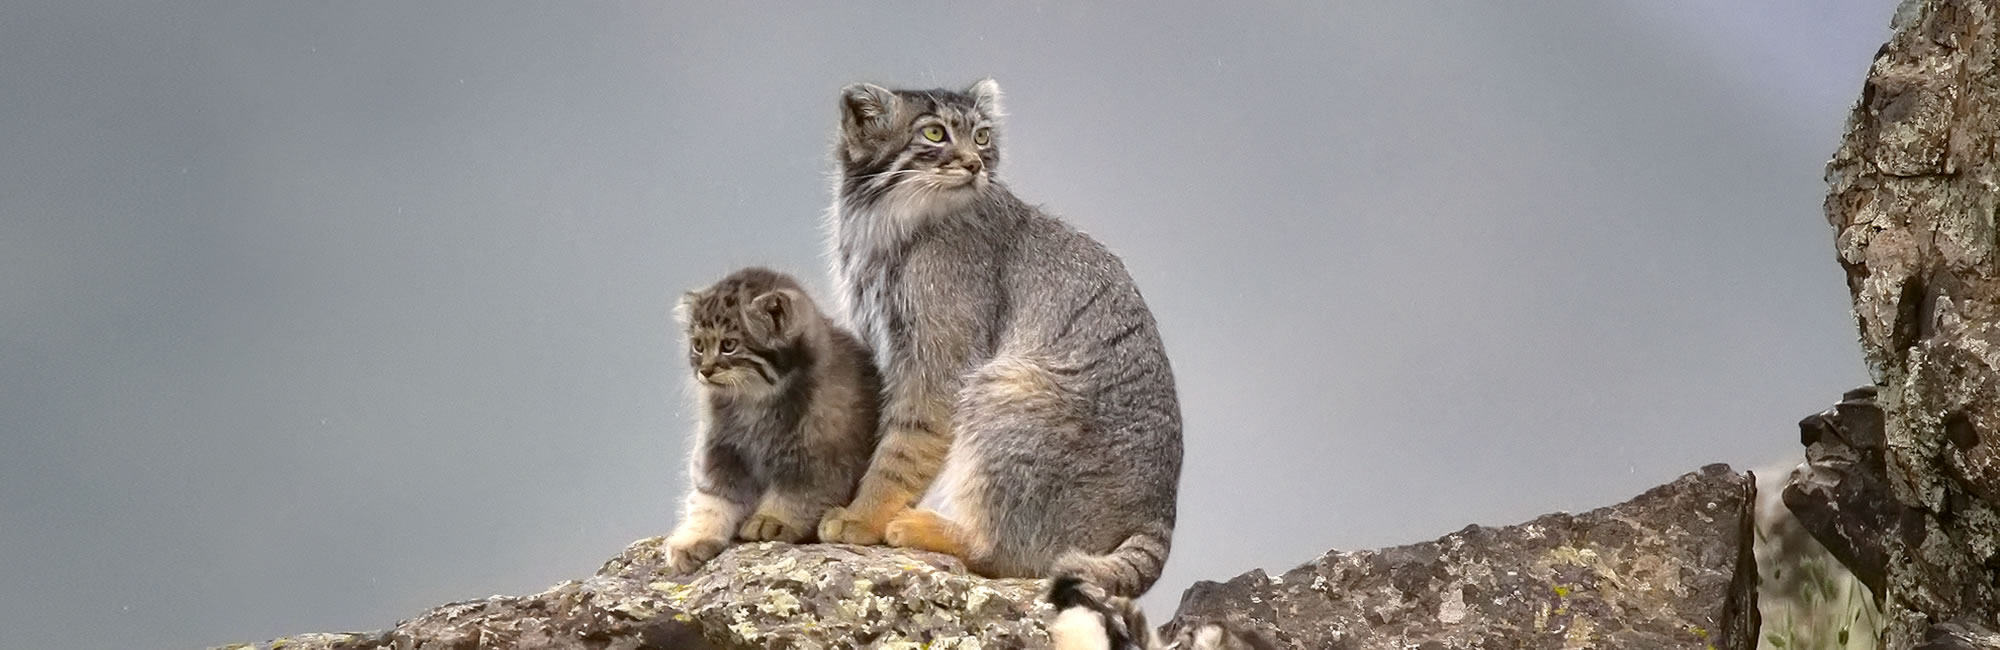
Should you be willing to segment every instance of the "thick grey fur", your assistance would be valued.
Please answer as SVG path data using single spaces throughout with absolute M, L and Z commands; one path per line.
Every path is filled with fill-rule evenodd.
M 681 521 L 668 543 L 672 568 L 689 572 L 718 553 L 734 538 L 749 541 L 811 542 L 823 513 L 850 500 L 878 440 L 880 377 L 864 344 L 823 315 L 792 277 L 759 266 L 734 272 L 708 288 L 686 294 L 675 311 L 688 340 L 690 378 L 698 396 L 701 421 L 690 451 L 690 489 Z
M 871 473 L 882 471 L 884 457 L 922 446 L 898 444 L 897 437 L 951 437 L 943 475 L 887 477 L 913 484 L 920 495 L 935 477 L 948 515 L 971 531 L 968 564 L 985 575 L 1038 577 L 1072 572 L 1114 594 L 1136 597 L 1156 582 L 1169 553 L 1182 460 L 1182 421 L 1173 374 L 1152 314 L 1120 259 L 1096 240 L 1016 196 L 999 177 L 1001 116 L 999 87 L 989 78 L 965 90 L 891 90 L 863 83 L 842 90 L 842 125 L 835 153 L 841 173 L 829 220 L 832 270 L 844 311 L 858 333 L 870 342 L 885 378 L 884 439 Z M 931 143 L 922 133 L 932 124 L 949 130 L 946 143 Z

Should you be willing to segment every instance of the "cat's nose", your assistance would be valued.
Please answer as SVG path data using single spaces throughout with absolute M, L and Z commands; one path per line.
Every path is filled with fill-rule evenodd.
M 715 373 L 716 368 L 712 366 L 701 366 L 697 371 L 700 377 L 704 379 L 710 378 Z
M 983 168 L 983 160 L 975 156 L 961 160 L 961 165 L 972 174 L 977 174 L 981 172 Z

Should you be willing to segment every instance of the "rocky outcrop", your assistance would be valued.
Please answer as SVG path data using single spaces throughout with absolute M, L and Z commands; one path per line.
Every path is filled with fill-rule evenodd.
M 1578 515 L 1554 514 L 1509 528 L 1470 527 L 1435 541 L 1376 551 L 1334 553 L 1274 578 L 1258 570 L 1225 583 L 1202 582 L 1189 589 L 1166 631 L 1219 618 L 1262 630 L 1291 648 L 1404 648 L 1541 647 L 1752 647 L 1737 642 L 1745 621 L 1734 613 L 1755 611 L 1754 587 L 1737 574 L 1753 484 L 1718 464 L 1681 477 L 1626 503 Z M 232 648 L 323 650 L 542 648 L 1046 648 L 1051 607 L 1041 602 L 1044 580 L 990 580 L 971 575 L 952 557 L 889 548 L 765 543 L 734 546 L 690 577 L 665 576 L 660 538 L 636 541 L 592 576 L 528 596 L 498 596 L 443 605 L 381 632 L 303 635 Z
M 2000 431 L 2000 205 L 2000 8 L 1991 0 L 1908 0 L 1897 9 L 1892 39 L 1878 52 L 1839 149 L 1829 164 L 1826 210 L 1849 288 L 1883 423 L 1878 443 L 1869 427 L 1851 426 L 1823 451 L 1799 489 L 1802 518 L 1819 517 L 1820 539 L 1884 594 L 1885 647 L 1900 650 L 1934 642 L 1932 627 L 1950 621 L 1960 631 L 1991 626 L 2000 610 L 1996 571 L 2000 559 Z M 1814 503 L 1863 507 L 1864 513 L 1814 512 Z
M 304 635 L 227 648 L 270 650 L 389 650 L 539 648 L 626 650 L 700 648 L 978 648 L 1043 647 L 1049 642 L 1043 622 L 1052 612 L 1037 599 L 1044 584 L 1031 580 L 989 580 L 969 575 L 955 559 L 928 553 L 837 545 L 744 544 L 731 548 L 689 578 L 665 576 L 662 538 L 648 538 L 634 543 L 589 578 L 561 583 L 542 593 L 517 597 L 498 596 L 443 605 L 383 632 Z
M 1222 583 L 1201 581 L 1187 590 L 1169 630 L 1212 617 L 1239 617 L 1291 647 L 1352 649 L 1463 648 L 1753 648 L 1755 624 L 1740 617 L 1755 615 L 1750 595 L 1732 597 L 1732 583 L 1755 592 L 1737 573 L 1739 556 L 1744 550 L 1753 482 L 1721 465 L 1713 465 L 1647 492 L 1626 503 L 1578 514 L 1553 513 L 1522 524 L 1498 528 L 1471 526 L 1433 541 L 1372 551 L 1333 552 L 1275 577 L 1256 570 Z

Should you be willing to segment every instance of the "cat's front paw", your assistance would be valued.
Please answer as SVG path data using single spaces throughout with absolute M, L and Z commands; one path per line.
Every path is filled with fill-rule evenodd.
M 728 540 L 717 537 L 689 537 L 675 536 L 668 540 L 667 566 L 673 575 L 683 575 L 694 571 L 716 556 L 728 546 Z
M 803 541 L 811 531 L 805 526 L 791 524 L 771 514 L 757 513 L 746 520 L 739 532 L 739 538 L 748 541 L 775 541 L 789 543 L 797 543 Z
M 820 523 L 818 532 L 820 541 L 828 543 L 840 543 L 860 545 L 879 545 L 883 540 L 883 531 L 864 518 L 854 514 L 844 507 L 835 507 L 828 511 Z
M 885 529 L 884 542 L 893 547 L 907 548 L 963 556 L 963 548 L 958 539 L 957 528 L 953 523 L 932 511 L 913 509 L 904 512 L 891 520 Z

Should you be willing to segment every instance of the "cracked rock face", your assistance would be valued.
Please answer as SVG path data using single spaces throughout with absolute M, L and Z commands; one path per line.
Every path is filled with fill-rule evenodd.
M 1756 607 L 1731 597 L 1739 557 L 1749 541 L 1743 526 L 1753 501 L 1750 481 L 1721 465 L 1711 465 L 1618 505 L 1578 514 L 1553 513 L 1519 525 L 1497 528 L 1471 526 L 1433 541 L 1371 551 L 1333 552 L 1275 577 L 1258 569 L 1223 583 L 1199 582 L 1186 592 L 1171 629 L 1210 617 L 1239 617 L 1290 647 L 1362 649 L 1529 648 L 1728 648 L 1754 645 L 1754 622 L 1746 626 L 1725 605 Z

